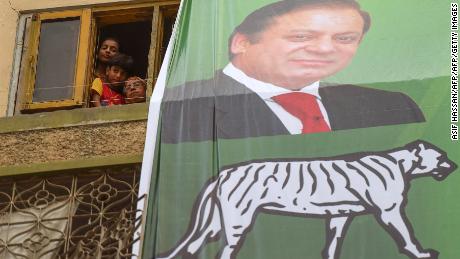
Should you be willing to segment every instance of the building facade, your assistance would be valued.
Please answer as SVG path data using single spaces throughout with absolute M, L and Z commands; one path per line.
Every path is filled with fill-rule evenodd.
M 144 103 L 107 107 L 91 108 L 90 88 L 94 75 L 98 47 L 105 37 L 117 37 L 123 50 L 135 58 L 134 73 L 147 81 L 147 97 L 151 94 L 172 28 L 179 4 L 179 0 L 145 1 L 78 0 L 63 1 L 1 0 L 0 5 L 0 46 L 2 52 L 0 65 L 0 167 L 0 258 L 129 258 L 139 256 L 143 211 L 136 208 L 137 202 L 146 197 L 137 197 L 145 136 L 148 105 Z

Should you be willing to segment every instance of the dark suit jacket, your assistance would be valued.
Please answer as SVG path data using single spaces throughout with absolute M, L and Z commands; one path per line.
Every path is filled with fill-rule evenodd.
M 161 133 L 162 140 L 167 143 L 210 140 L 220 138 L 227 139 L 290 134 L 283 124 L 259 96 L 240 83 L 218 71 L 213 79 L 189 82 L 184 85 L 167 90 L 162 104 Z M 412 123 L 425 121 L 423 114 L 417 105 L 404 93 L 379 90 L 351 85 L 333 85 L 319 88 L 319 92 L 323 104 L 327 112 L 332 130 L 337 130 L 372 127 L 386 125 Z

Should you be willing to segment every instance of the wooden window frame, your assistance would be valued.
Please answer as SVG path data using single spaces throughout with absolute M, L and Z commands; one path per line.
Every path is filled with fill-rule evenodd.
M 21 65 L 21 70 L 24 69 L 22 92 L 22 97 L 17 100 L 23 102 L 18 106 L 21 113 L 27 113 L 51 110 L 57 110 L 81 107 L 89 107 L 89 91 L 92 78 L 93 64 L 96 53 L 95 49 L 97 42 L 97 27 L 102 21 L 106 24 L 115 24 L 145 19 L 145 17 L 139 17 L 139 11 L 148 10 L 153 11 L 152 23 L 152 27 L 149 52 L 148 56 L 147 81 L 147 87 L 146 92 L 148 97 L 152 93 L 156 75 L 158 74 L 161 63 L 159 52 L 163 35 L 162 24 L 165 12 L 171 12 L 171 9 L 178 9 L 181 0 L 164 0 L 140 3 L 114 3 L 86 8 L 74 9 L 50 12 L 42 12 L 33 14 L 29 35 L 28 46 L 25 61 Z M 72 18 L 75 17 L 80 17 L 80 28 L 79 41 L 77 45 L 74 84 L 74 89 L 72 98 L 65 100 L 33 102 L 33 96 L 35 84 L 36 68 L 38 59 L 40 30 L 42 21 L 67 18 Z M 114 15 L 109 19 L 103 19 L 108 17 L 110 13 L 114 14 L 122 14 L 123 18 L 118 18 Z
M 77 107 L 82 105 L 83 101 L 83 94 L 85 86 L 86 76 L 87 60 L 86 56 L 88 52 L 89 45 L 91 10 L 89 9 L 80 9 L 76 10 L 70 10 L 58 12 L 46 12 L 33 15 L 31 27 L 31 35 L 29 45 L 28 61 L 29 68 L 26 72 L 26 78 L 25 82 L 26 86 L 24 102 L 20 110 L 37 110 L 59 108 Z M 73 93 L 71 99 L 63 100 L 37 102 L 33 102 L 33 95 L 35 88 L 36 70 L 39 51 L 39 42 L 41 25 L 43 21 L 67 18 L 74 18 L 79 16 L 80 24 L 79 41 L 77 45 L 76 59 L 73 85 L 74 85 Z

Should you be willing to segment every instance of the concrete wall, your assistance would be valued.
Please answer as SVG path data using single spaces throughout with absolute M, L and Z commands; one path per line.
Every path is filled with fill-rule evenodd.
M 21 115 L 4 118 L 0 118 L 0 176 L 43 172 L 124 164 L 141 163 L 146 131 L 147 113 L 148 105 L 144 103 L 111 107 L 87 108 L 28 115 Z
M 122 122 L 101 124 L 36 130 L 31 130 L 23 132 L 13 132 L 0 134 L 0 167 L 20 166 L 37 164 L 41 167 L 48 164 L 63 161 L 79 161 L 84 164 L 89 159 L 101 159 L 105 157 L 128 156 L 141 156 L 143 151 L 145 138 L 146 120 L 140 121 Z
M 8 99 L 8 89 L 10 81 L 12 67 L 14 47 L 15 43 L 16 30 L 19 14 L 18 16 L 18 12 L 13 9 L 8 0 L 0 0 L 0 69 L 0 117 L 4 116 L 6 112 Z
M 121 0 L 0 0 L 0 83 L 0 117 L 4 117 L 6 114 L 8 99 L 9 88 L 11 77 L 13 60 L 15 45 L 18 20 L 20 13 L 24 13 L 31 12 L 35 10 L 51 9 L 55 8 L 77 6 L 100 4 L 116 2 L 132 2 L 134 1 Z
M 63 7 L 79 6 L 88 5 L 108 3 L 115 2 L 134 2 L 127 0 L 64 0 L 66 1 L 60 0 L 39 0 L 41 1 L 33 0 L 10 0 L 12 7 L 21 12 L 25 12 L 35 10 L 45 9 L 49 9 Z M 7 2 L 7 0 L 1 0 Z

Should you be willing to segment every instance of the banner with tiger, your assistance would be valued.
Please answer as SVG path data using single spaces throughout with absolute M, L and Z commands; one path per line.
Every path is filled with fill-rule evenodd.
M 296 258 L 349 259 L 428 258 L 456 259 L 459 255 L 460 206 L 456 198 L 460 196 L 459 183 L 460 145 L 456 136 L 456 64 L 446 48 L 451 44 L 454 51 L 456 3 L 448 1 L 431 1 L 315 0 L 231 0 L 182 0 L 173 33 L 150 103 L 147 136 L 139 192 L 147 200 L 139 202 L 139 209 L 148 211 L 144 218 L 141 248 L 133 248 L 145 258 L 169 259 L 178 258 L 263 259 Z

